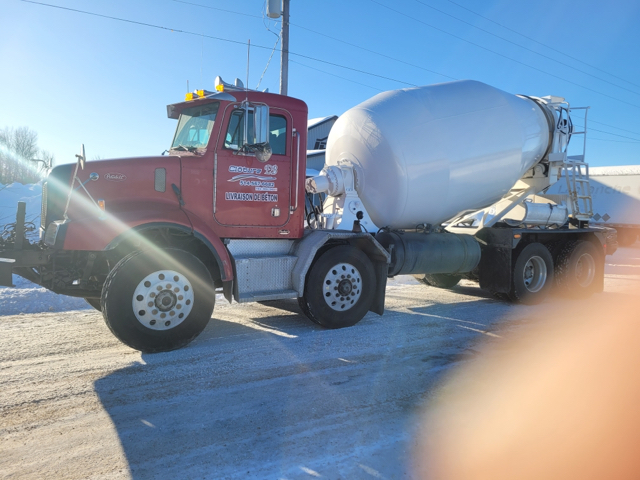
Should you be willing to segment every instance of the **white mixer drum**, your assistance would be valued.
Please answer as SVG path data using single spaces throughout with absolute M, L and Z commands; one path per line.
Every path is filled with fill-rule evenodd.
M 550 141 L 550 126 L 540 105 L 532 100 L 515 96 L 480 82 L 467 80 L 428 86 L 384 92 L 349 110 L 338 119 L 329 135 L 326 154 L 326 166 L 350 163 L 356 168 L 356 189 L 374 223 L 379 227 L 410 228 L 423 223 L 440 224 L 467 210 L 484 208 L 500 199 L 531 168 L 543 158 Z

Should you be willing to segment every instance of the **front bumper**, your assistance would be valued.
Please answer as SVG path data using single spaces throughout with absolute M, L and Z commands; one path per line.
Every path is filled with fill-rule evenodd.
M 35 283 L 39 283 L 39 276 L 33 269 L 33 268 L 49 264 L 52 260 L 52 252 L 31 245 L 37 249 L 29 250 L 0 250 L 0 286 L 7 287 L 13 287 L 12 276 L 15 273 Z
M 16 217 L 16 221 L 13 225 L 13 234 L 8 237 L 0 238 L 0 286 L 13 287 L 12 276 L 15 273 L 35 283 L 40 283 L 40 275 L 33 269 L 48 264 L 52 261 L 53 250 L 44 245 L 31 243 L 25 236 L 25 218 L 26 206 L 25 202 L 19 202 Z M 64 230 L 58 225 L 51 230 L 52 247 L 64 240 Z

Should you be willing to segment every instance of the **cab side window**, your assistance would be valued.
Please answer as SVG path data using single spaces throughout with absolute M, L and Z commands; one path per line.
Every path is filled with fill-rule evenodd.
M 238 109 L 232 112 L 224 142 L 224 148 L 238 150 L 242 147 L 245 142 L 243 137 L 244 133 L 244 109 Z M 249 138 L 253 138 L 254 122 L 253 112 L 249 111 L 248 122 L 248 130 Z
M 286 155 L 287 133 L 287 121 L 284 116 L 271 114 L 269 120 L 269 142 L 272 149 L 272 153 L 278 155 Z M 245 111 L 242 109 L 237 109 L 232 112 L 224 142 L 224 148 L 234 150 L 238 150 L 246 143 L 243 137 L 244 133 L 244 117 Z M 255 137 L 254 132 L 255 125 L 253 111 L 248 111 L 248 135 L 250 139 Z
M 286 155 L 287 123 L 285 116 L 284 116 L 270 114 L 269 141 L 273 154 L 280 155 Z

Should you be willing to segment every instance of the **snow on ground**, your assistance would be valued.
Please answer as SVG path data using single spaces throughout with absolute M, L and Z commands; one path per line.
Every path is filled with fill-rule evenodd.
M 22 314 L 49 312 L 61 312 L 75 310 L 92 309 L 82 298 L 70 297 L 56 294 L 25 279 L 13 274 L 13 282 L 16 288 L 6 287 L 0 287 L 0 316 Z

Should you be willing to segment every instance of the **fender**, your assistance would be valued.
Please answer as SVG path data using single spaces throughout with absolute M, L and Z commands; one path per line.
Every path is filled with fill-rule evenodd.
M 105 219 L 95 218 L 86 218 L 80 221 L 74 221 L 66 222 L 61 230 L 64 250 L 87 250 L 91 251 L 112 250 L 122 243 L 147 230 L 171 227 L 192 234 L 206 245 L 216 260 L 224 283 L 233 279 L 233 270 L 228 251 L 220 239 L 207 224 L 201 221 L 193 214 L 189 215 L 183 210 L 171 204 L 144 204 L 144 210 L 136 210 L 122 211 L 109 215 Z M 55 244 L 61 243 L 59 239 Z M 190 221 L 190 216 L 194 221 Z
M 226 282 L 233 280 L 233 271 L 227 250 L 221 240 L 215 235 L 212 237 L 208 237 L 197 231 L 189 225 L 183 225 L 167 222 L 156 222 L 152 223 L 142 224 L 130 229 L 122 235 L 112 241 L 104 250 L 110 250 L 115 249 L 118 245 L 147 230 L 151 230 L 161 228 L 170 228 L 183 231 L 188 234 L 192 234 L 206 245 L 215 259 L 221 274 L 221 281 Z
M 367 233 L 355 233 L 338 230 L 315 230 L 310 232 L 296 244 L 295 249 L 296 255 L 300 258 L 293 268 L 292 277 L 292 283 L 299 296 L 303 296 L 307 274 L 320 248 L 331 240 L 339 240 L 356 247 L 365 253 L 372 261 L 376 275 L 376 296 L 370 310 L 380 315 L 384 313 L 384 303 L 388 269 L 391 259 L 391 255 L 385 249 L 374 237 Z
M 191 231 L 191 226 L 187 216 L 177 205 L 169 203 L 146 202 L 136 204 L 135 209 L 110 211 L 108 207 L 105 217 L 87 217 L 76 220 L 71 220 L 61 223 L 54 247 L 66 250 L 75 250 L 94 251 L 107 250 L 115 240 L 141 225 L 157 223 L 165 223 L 174 224 L 186 227 Z M 64 238 L 60 238 L 60 233 L 64 234 Z
M 202 219 L 197 215 L 187 209 L 183 208 L 184 213 L 188 216 L 195 236 L 202 241 L 212 250 L 218 261 L 223 282 L 229 281 L 234 279 L 233 265 L 231 258 L 227 249 L 215 231 L 211 228 L 210 223 Z

